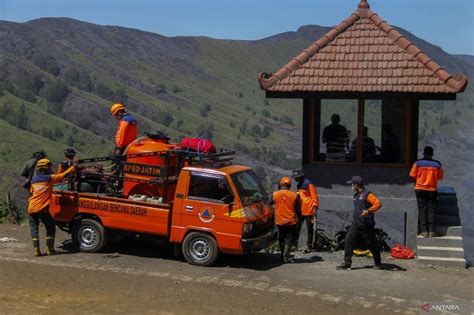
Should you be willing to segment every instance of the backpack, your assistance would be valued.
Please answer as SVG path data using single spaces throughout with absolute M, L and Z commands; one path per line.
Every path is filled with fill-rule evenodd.
M 414 251 L 409 248 L 400 244 L 396 244 L 390 251 L 391 257 L 395 258 L 396 259 L 414 259 L 415 257 Z
M 182 149 L 190 150 L 195 151 L 199 153 L 216 153 L 216 148 L 214 144 L 209 140 L 200 138 L 196 138 L 186 137 L 182 139 L 180 144 Z

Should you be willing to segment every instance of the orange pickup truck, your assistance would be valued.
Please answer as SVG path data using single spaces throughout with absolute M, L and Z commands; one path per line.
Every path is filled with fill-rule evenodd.
M 240 255 L 252 251 L 261 250 L 276 239 L 276 231 L 274 223 L 274 211 L 267 201 L 267 193 L 251 168 L 238 165 L 232 165 L 229 159 L 222 159 L 223 154 L 204 155 L 177 150 L 164 139 L 150 135 L 139 139 L 128 147 L 123 160 L 118 161 L 120 178 L 111 180 L 104 175 L 95 174 L 97 180 L 88 180 L 78 172 L 75 177 L 70 178 L 67 187 L 59 186 L 54 189 L 50 206 L 50 212 L 58 226 L 72 234 L 73 243 L 81 252 L 98 252 L 106 245 L 108 233 L 127 233 L 148 235 L 165 238 L 174 245 L 181 245 L 183 255 L 189 263 L 204 266 L 213 265 L 221 252 Z M 120 191 L 107 188 L 109 182 L 115 183 L 120 182 Z M 85 160 L 85 162 L 103 161 L 107 158 Z

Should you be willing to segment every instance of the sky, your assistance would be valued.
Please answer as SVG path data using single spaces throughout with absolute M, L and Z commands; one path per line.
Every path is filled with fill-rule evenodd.
M 259 39 L 279 33 L 296 30 L 303 25 L 334 26 L 350 15 L 356 8 L 360 0 L 0 0 L 0 20 L 22 22 L 43 17 L 67 17 L 103 25 L 115 25 L 139 29 L 169 36 L 187 35 L 198 36 L 206 36 L 222 39 Z M 474 55 L 474 0 L 368 0 L 372 10 L 392 25 L 401 27 L 430 42 L 441 47 L 449 53 Z

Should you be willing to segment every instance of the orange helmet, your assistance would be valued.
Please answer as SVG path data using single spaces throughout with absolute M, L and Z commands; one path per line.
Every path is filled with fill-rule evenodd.
M 291 179 L 288 177 L 284 177 L 280 179 L 279 184 L 280 186 L 284 186 L 291 187 Z
M 123 111 L 125 110 L 125 106 L 122 104 L 118 103 L 111 105 L 110 111 L 111 115 L 116 116 L 118 112 Z

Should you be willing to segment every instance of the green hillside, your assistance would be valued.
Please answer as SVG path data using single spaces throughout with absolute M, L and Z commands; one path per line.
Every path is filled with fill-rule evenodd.
M 298 167 L 301 153 L 301 130 L 302 108 L 300 100 L 267 100 L 256 82 L 259 72 L 277 70 L 329 29 L 311 25 L 298 30 L 257 41 L 216 40 L 204 37 L 166 37 L 146 32 L 119 27 L 101 26 L 64 18 L 46 18 L 23 23 L 0 22 L 0 130 L 3 135 L 0 145 L 0 197 L 10 187 L 17 201 L 24 195 L 18 187 L 18 172 L 23 162 L 38 148 L 44 149 L 54 161 L 59 161 L 65 147 L 72 146 L 79 152 L 79 157 L 109 154 L 113 148 L 112 140 L 116 123 L 107 110 L 113 102 L 125 102 L 129 111 L 138 118 L 141 134 L 160 130 L 171 136 L 174 141 L 179 141 L 180 137 L 202 135 L 210 138 L 220 146 L 238 149 L 239 159 L 249 164 L 260 165 L 259 172 L 270 174 L 269 181 L 281 170 Z M 429 137 L 441 131 L 449 135 L 457 135 L 458 127 L 472 120 L 472 89 L 461 96 L 455 111 L 450 102 L 422 104 L 421 125 L 433 126 L 421 130 L 423 136 Z M 473 67 L 433 46 L 406 33 L 428 53 L 432 52 L 447 69 L 468 74 L 474 73 Z M 348 117 L 351 113 L 350 105 L 340 110 L 341 116 Z

